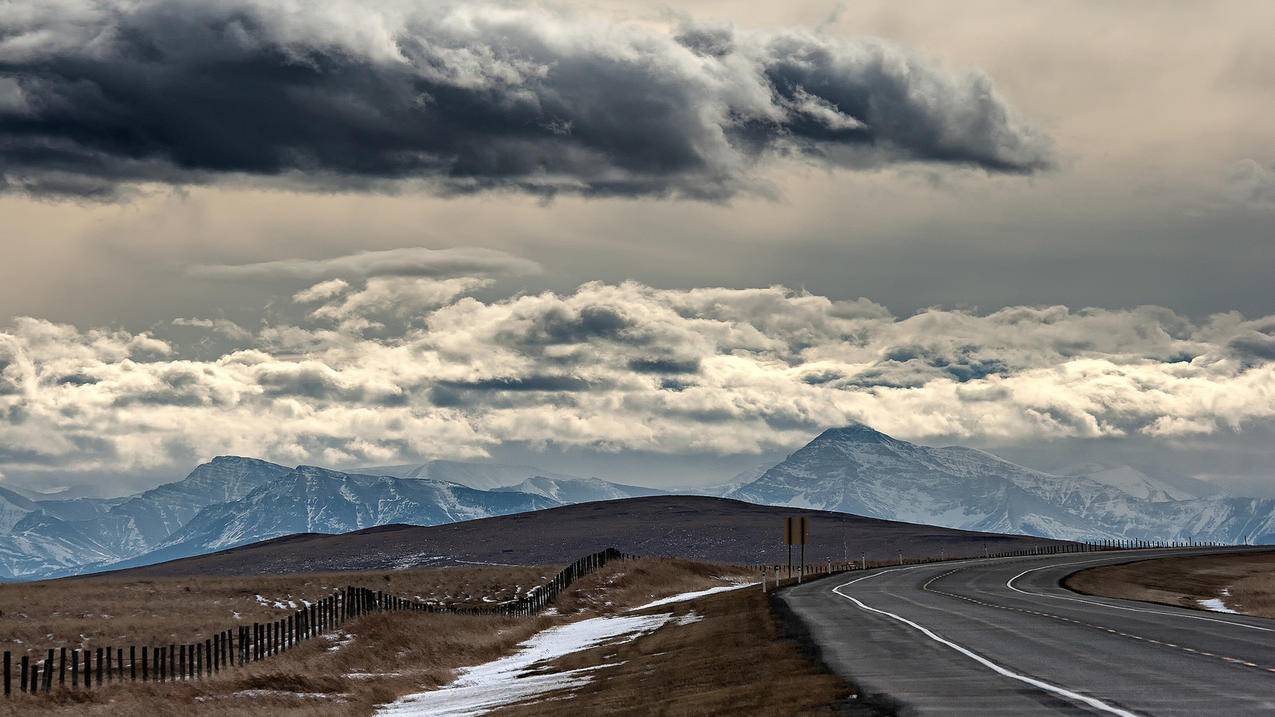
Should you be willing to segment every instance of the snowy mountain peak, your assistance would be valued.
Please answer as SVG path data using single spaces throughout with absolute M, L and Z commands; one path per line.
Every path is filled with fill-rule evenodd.
M 853 422 L 844 426 L 827 429 L 809 443 L 807 447 L 818 446 L 830 443 L 849 443 L 890 445 L 899 441 L 860 422 Z
M 1020 533 L 1065 539 L 1132 537 L 1169 540 L 1187 537 L 1233 542 L 1254 533 L 1275 539 L 1275 500 L 1262 501 L 1233 498 L 1195 497 L 1181 486 L 1129 469 L 1092 471 L 1089 475 L 1056 475 L 1024 467 L 983 451 L 959 446 L 932 448 L 893 438 L 860 424 L 827 430 L 754 481 L 739 487 L 727 497 L 765 504 L 820 509 L 955 528 Z
M 1125 465 L 1110 466 L 1099 464 L 1084 464 L 1068 468 L 1064 471 L 1065 475 L 1081 476 L 1116 489 L 1134 497 L 1155 502 L 1182 500 L 1188 500 L 1198 497 L 1190 492 L 1151 477 L 1135 468 Z

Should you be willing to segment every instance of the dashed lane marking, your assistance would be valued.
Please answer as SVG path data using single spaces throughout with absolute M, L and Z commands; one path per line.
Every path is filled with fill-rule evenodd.
M 928 592 L 986 607 L 1047 618 L 1093 629 L 1126 638 L 1162 647 L 1174 649 L 1192 654 L 1216 659 L 1232 664 L 1271 672 L 1275 672 L 1275 667 L 1265 667 L 1251 661 L 1216 654 L 1168 642 L 1129 633 L 1108 627 L 1047 612 L 992 603 L 968 596 L 936 589 L 930 586 L 936 581 L 958 572 L 959 568 L 933 576 L 922 585 L 922 590 Z M 1040 595 L 1017 590 L 1023 594 L 1035 596 Z M 1145 612 L 1160 612 L 1158 611 L 1141 611 Z M 1227 623 L 1240 625 L 1242 623 Z M 1170 615 L 1174 613 L 1163 613 Z
M 841 592 L 841 589 L 860 581 L 890 572 L 897 572 L 908 568 L 898 568 L 864 576 L 835 587 L 832 592 L 854 603 L 861 609 L 888 617 L 915 629 L 929 639 L 946 646 L 1001 675 L 1051 693 L 1086 705 L 1097 710 L 1122 717 L 1139 717 L 1136 713 L 1114 706 L 1096 698 L 1025 675 L 1015 672 L 988 659 L 952 641 L 938 635 L 931 630 L 917 623 L 890 612 L 869 606 L 854 597 Z

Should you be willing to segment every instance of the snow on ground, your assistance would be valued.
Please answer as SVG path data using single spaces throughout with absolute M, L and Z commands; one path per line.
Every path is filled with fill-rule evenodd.
M 655 630 L 669 622 L 671 613 L 657 615 L 592 618 L 548 629 L 523 642 L 517 653 L 480 665 L 463 669 L 455 682 L 440 689 L 408 695 L 380 708 L 376 714 L 384 716 L 407 717 L 415 716 L 462 717 L 481 714 L 492 709 L 554 690 L 574 688 L 584 685 L 592 678 L 588 673 L 614 665 L 605 665 L 554 673 L 537 673 L 532 667 L 619 638 L 633 639 Z
M 1211 598 L 1197 601 L 1201 606 L 1209 610 L 1217 612 L 1237 614 L 1238 612 L 1226 606 L 1220 598 Z
M 1211 611 L 1234 614 L 1238 614 L 1238 611 L 1232 609 L 1225 604 L 1224 599 L 1231 597 L 1230 586 L 1223 589 L 1219 598 L 1203 599 L 1196 601 L 1200 606 Z
M 760 583 L 739 583 L 735 584 L 715 587 L 704 590 L 684 593 L 664 598 L 636 607 L 628 609 L 628 612 L 633 612 L 655 607 L 684 601 L 722 592 L 730 591 L 757 585 Z

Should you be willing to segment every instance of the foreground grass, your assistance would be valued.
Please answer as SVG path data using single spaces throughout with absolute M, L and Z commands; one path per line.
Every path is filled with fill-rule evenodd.
M 1213 556 L 1160 558 L 1119 565 L 1095 567 L 1075 573 L 1064 581 L 1065 587 L 1087 594 L 1151 602 L 1181 607 L 1200 609 L 1199 600 L 1222 598 L 1226 607 L 1241 613 L 1265 617 L 1275 617 L 1275 551 Z
M 830 673 L 808 654 L 798 636 L 789 634 L 770 605 L 770 597 L 755 586 L 647 610 L 641 613 L 673 612 L 674 619 L 649 635 L 576 653 L 543 666 L 547 672 L 591 668 L 592 682 L 580 688 L 543 695 L 530 703 L 506 707 L 491 713 L 505 717 L 544 717 L 566 713 L 593 715 L 672 715 L 746 714 L 753 715 L 878 714 L 874 709 L 853 703 L 851 687 Z
M 722 566 L 674 560 L 637 560 L 615 563 L 573 584 L 548 614 L 533 618 L 518 618 L 405 613 L 371 615 L 347 624 L 344 629 L 308 642 L 291 651 L 247 667 L 228 670 L 208 681 L 159 685 L 136 683 L 106 686 L 89 692 L 57 692 L 49 697 L 16 695 L 7 701 L 0 697 L 0 714 L 117 715 L 121 714 L 258 716 L 369 715 L 379 705 L 404 694 L 440 686 L 453 680 L 458 668 L 489 661 L 514 650 L 516 645 L 540 630 L 575 619 L 617 612 L 656 598 L 721 584 Z M 410 596 L 409 581 L 455 594 L 466 585 L 478 586 L 503 581 L 528 585 L 527 576 L 545 572 L 535 567 L 415 570 L 423 575 L 388 574 L 389 581 Z M 133 618 L 143 630 L 159 631 L 190 623 L 179 599 L 169 605 L 177 615 L 145 613 Z M 343 585 L 353 581 L 353 573 L 334 576 L 292 576 L 280 587 Z M 218 578 L 211 581 L 230 591 L 247 590 L 254 605 L 259 578 Z M 57 581 L 49 586 L 67 586 L 78 593 L 88 581 Z M 211 584 L 196 579 L 183 582 L 205 588 Z M 233 587 L 237 580 L 255 587 Z M 171 597 L 173 585 L 160 592 Z

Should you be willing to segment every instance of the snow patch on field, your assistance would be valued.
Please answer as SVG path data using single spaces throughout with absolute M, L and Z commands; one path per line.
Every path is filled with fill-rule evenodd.
M 621 638 L 634 639 L 657 629 L 669 622 L 672 616 L 666 613 L 655 615 L 593 618 L 548 629 L 521 643 L 518 653 L 490 662 L 462 670 L 457 681 L 441 689 L 408 695 L 378 709 L 377 715 L 402 717 L 425 715 L 444 717 L 464 717 L 481 714 L 497 707 L 514 703 L 554 690 L 577 688 L 591 681 L 589 673 L 612 666 L 607 664 L 555 673 L 536 672 L 536 665 Z
M 1220 598 L 1201 599 L 1196 601 L 1200 606 L 1211 611 L 1233 614 L 1238 614 L 1238 611 L 1232 609 L 1226 605 L 1223 599 L 1231 596 L 1231 592 L 1229 586 L 1222 591 Z
M 628 613 L 684 601 L 719 593 L 745 588 L 760 584 L 758 583 L 741 583 L 715 587 L 703 590 L 684 593 L 663 598 L 628 610 Z

